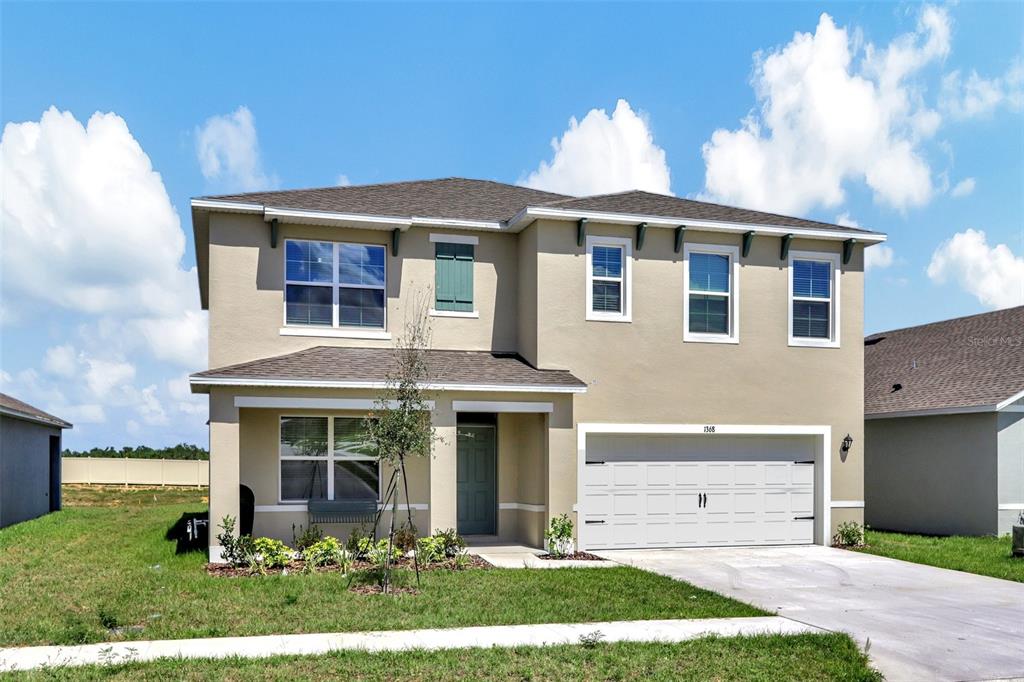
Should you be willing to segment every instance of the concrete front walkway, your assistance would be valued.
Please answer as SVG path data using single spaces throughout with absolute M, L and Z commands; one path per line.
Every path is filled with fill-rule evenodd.
M 594 552 L 607 558 L 673 577 L 817 627 L 851 634 L 862 647 L 869 641 L 872 663 L 892 682 L 927 680 L 988 680 L 1024 677 L 1024 584 L 820 546 L 797 547 L 731 548 Z
M 579 567 L 586 568 L 617 567 L 616 563 L 609 561 L 558 560 L 540 558 L 546 551 L 522 545 L 496 542 L 492 543 L 475 543 L 470 540 L 467 552 L 478 556 L 494 566 L 500 568 L 538 568 L 545 569 Z
M 0 649 L 0 672 L 48 667 L 110 664 L 166 658 L 218 658 L 233 657 L 260 658 L 281 655 L 312 655 L 347 649 L 374 651 L 389 651 L 409 649 L 452 649 L 478 647 L 546 646 L 579 643 L 581 637 L 601 633 L 603 642 L 679 642 L 709 635 L 729 636 L 763 634 L 796 634 L 821 630 L 783 617 L 739 618 L 600 622 L 568 624 L 545 624 L 327 634 L 309 634 L 107 643 L 75 646 L 48 646 Z

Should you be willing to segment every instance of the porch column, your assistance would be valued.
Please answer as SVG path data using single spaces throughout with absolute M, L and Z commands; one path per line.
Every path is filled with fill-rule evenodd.
M 210 421 L 209 426 L 210 448 L 209 504 L 210 518 L 209 526 L 210 546 L 210 561 L 220 560 L 220 547 L 215 536 L 221 532 L 220 523 L 224 517 L 230 515 L 236 520 L 236 534 L 239 528 L 239 488 L 240 482 L 239 455 L 240 451 L 239 430 L 239 410 L 234 406 L 233 395 L 212 387 L 209 402 Z
M 548 416 L 547 443 L 547 517 L 545 524 L 552 518 L 567 513 L 578 530 L 578 520 L 574 511 L 577 500 L 577 450 L 576 433 L 573 420 L 572 397 L 561 397 L 554 402 L 554 411 Z
M 431 533 L 450 528 L 457 528 L 457 450 L 456 414 L 453 409 L 451 400 L 439 396 L 435 403 L 435 408 L 432 414 L 432 422 L 436 434 L 441 440 L 434 441 L 429 474 L 429 516 Z

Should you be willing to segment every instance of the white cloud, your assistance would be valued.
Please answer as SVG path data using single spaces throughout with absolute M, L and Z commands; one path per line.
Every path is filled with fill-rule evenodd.
M 716 129 L 702 148 L 706 169 L 703 197 L 745 207 L 801 214 L 816 206 L 835 207 L 845 200 L 845 183 L 862 180 L 873 192 L 876 201 L 900 209 L 927 204 L 934 192 L 930 166 L 921 153 L 921 143 L 936 133 L 942 116 L 924 104 L 917 85 L 909 81 L 925 67 L 948 55 L 951 25 L 946 9 L 924 6 L 915 31 L 899 36 L 881 50 L 840 28 L 828 14 L 822 14 L 814 34 L 797 33 L 786 46 L 755 57 L 754 88 L 760 108 L 743 119 L 738 130 Z
M 1014 255 L 1010 248 L 1004 243 L 989 247 L 984 231 L 970 229 L 957 233 L 950 239 L 942 243 L 933 254 L 927 273 L 931 280 L 940 284 L 952 279 L 983 304 L 993 308 L 1004 308 L 1024 304 L 1024 257 Z
M 339 174 L 336 179 L 336 185 L 344 187 L 352 184 L 349 178 L 346 174 Z
M 49 373 L 62 378 L 72 378 L 76 376 L 78 370 L 77 366 L 78 362 L 74 347 L 70 344 L 63 344 L 63 345 L 52 347 L 47 350 L 43 362 L 43 368 Z
M 884 269 L 889 267 L 893 264 L 895 255 L 894 250 L 889 246 L 882 244 L 877 244 L 865 248 L 864 265 L 865 272 L 872 270 Z
M 942 109 L 955 119 L 964 119 L 989 116 L 997 109 L 1004 106 L 1013 111 L 1020 111 L 1024 106 L 1024 61 L 1018 59 L 1013 62 L 1004 75 L 990 79 L 983 78 L 973 69 L 965 80 L 959 70 L 951 72 L 943 78 L 940 102 Z
M 83 361 L 87 368 L 84 377 L 86 385 L 94 397 L 101 400 L 108 398 L 116 388 L 124 393 L 124 386 L 135 379 L 136 368 L 130 363 L 122 361 L 110 360 L 88 357 L 83 357 Z
M 836 216 L 835 221 L 837 225 L 856 228 L 860 226 L 859 222 L 852 218 L 848 212 L 843 212 Z
M 241 106 L 230 114 L 212 116 L 196 129 L 196 151 L 201 171 L 206 179 L 229 191 L 249 191 L 271 189 L 277 185 L 276 179 L 264 174 L 253 114 L 247 107 Z
M 542 160 L 537 169 L 521 180 L 519 184 L 537 189 L 577 196 L 616 192 L 637 189 L 670 195 L 670 173 L 664 150 L 656 145 L 645 114 L 634 112 L 627 100 L 619 99 L 610 118 L 604 109 L 592 109 L 580 122 L 573 116 L 569 122 L 569 128 L 558 138 L 552 140 L 553 157 L 550 162 Z
M 175 379 L 168 380 L 167 385 L 168 393 L 175 402 L 175 406 L 181 413 L 198 415 L 206 413 L 208 406 L 206 396 L 201 394 L 192 394 L 187 376 L 183 376 Z
M 976 180 L 972 177 L 968 177 L 956 184 L 951 191 L 950 195 L 955 198 L 962 198 L 972 194 L 976 186 Z
M 205 363 L 207 352 L 207 313 L 197 310 L 184 310 L 178 317 L 153 318 L 136 320 L 132 326 L 146 341 L 149 350 L 155 358 L 187 367 L 198 367 Z

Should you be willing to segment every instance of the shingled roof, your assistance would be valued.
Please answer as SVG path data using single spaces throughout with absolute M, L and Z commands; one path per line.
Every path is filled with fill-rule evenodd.
M 196 387 L 222 383 L 237 385 L 268 385 L 327 386 L 334 384 L 373 387 L 381 386 L 396 369 L 395 351 L 387 348 L 360 348 L 319 346 L 292 353 L 204 371 L 191 375 L 191 384 Z M 566 370 L 539 370 L 528 364 L 518 355 L 476 351 L 430 350 L 426 352 L 430 385 L 439 388 L 462 386 L 486 388 L 501 386 L 514 390 L 529 390 L 539 392 L 584 392 L 587 385 Z
M 51 425 L 62 429 L 72 428 L 72 424 L 13 397 L 0 392 L 0 414 L 6 415 L 26 420 Z
M 275 208 L 403 218 L 428 218 L 501 222 L 507 222 L 528 207 L 635 215 L 656 218 L 701 220 L 743 224 L 828 230 L 858 234 L 874 234 L 867 230 L 740 208 L 686 199 L 637 190 L 584 197 L 572 197 L 493 181 L 458 178 L 441 179 L 352 186 L 247 193 L 199 197 L 200 200 L 231 202 Z
M 1024 392 L 1024 306 L 871 335 L 865 339 L 865 416 L 891 416 L 901 413 L 927 413 L 933 411 L 994 409 L 998 405 Z

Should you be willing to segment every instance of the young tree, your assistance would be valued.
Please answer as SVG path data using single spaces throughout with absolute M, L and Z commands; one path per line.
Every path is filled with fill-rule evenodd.
M 386 594 L 390 590 L 392 554 L 395 536 L 395 522 L 398 515 L 399 487 L 404 494 L 409 529 L 414 528 L 408 489 L 408 478 L 406 474 L 406 459 L 413 457 L 429 457 L 434 442 L 441 439 L 434 432 L 428 407 L 426 387 L 430 382 L 430 368 L 428 361 L 430 334 L 428 311 L 430 298 L 421 292 L 408 309 L 403 333 L 396 341 L 394 352 L 395 366 L 388 374 L 385 388 L 375 404 L 375 408 L 364 422 L 368 443 L 375 451 L 379 459 L 392 467 L 392 475 L 374 524 L 375 537 L 384 508 L 392 507 L 388 539 L 388 550 L 381 587 Z M 418 585 L 419 579 L 418 558 L 414 553 L 414 563 Z

